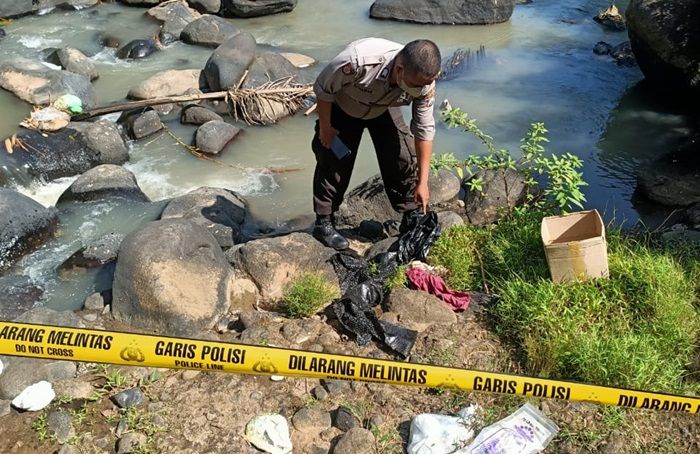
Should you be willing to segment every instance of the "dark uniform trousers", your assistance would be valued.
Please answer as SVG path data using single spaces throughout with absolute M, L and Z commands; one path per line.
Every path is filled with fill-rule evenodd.
M 373 142 L 386 193 L 394 210 L 401 213 L 415 209 L 414 195 L 417 182 L 417 162 L 413 137 L 404 121 L 399 107 L 391 107 L 378 117 L 368 120 L 351 117 L 338 106 L 333 103 L 331 114 L 331 125 L 339 132 L 338 137 L 353 153 L 339 160 L 332 151 L 324 147 L 319 140 L 319 121 L 316 122 L 315 133 L 312 143 L 312 149 L 316 157 L 316 165 L 313 183 L 313 196 L 314 210 L 317 215 L 330 215 L 338 210 L 348 187 L 363 132 L 367 127 Z

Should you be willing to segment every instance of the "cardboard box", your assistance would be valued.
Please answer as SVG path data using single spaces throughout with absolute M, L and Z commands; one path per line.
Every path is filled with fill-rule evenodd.
M 541 224 L 541 235 L 552 280 L 557 283 L 572 281 L 577 279 L 586 280 L 603 277 L 608 277 L 608 267 L 607 246 L 603 221 L 597 210 L 590 210 L 558 216 L 545 217 Z

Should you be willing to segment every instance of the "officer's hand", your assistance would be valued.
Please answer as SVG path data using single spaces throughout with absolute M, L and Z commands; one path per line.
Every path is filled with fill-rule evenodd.
M 319 135 L 319 139 L 321 143 L 325 148 L 330 149 L 333 138 L 340 132 L 331 126 L 326 127 L 320 127 Z
M 416 189 L 415 193 L 414 200 L 422 210 L 422 214 L 426 214 L 429 200 L 429 191 L 428 184 L 426 183 L 424 184 L 419 184 Z

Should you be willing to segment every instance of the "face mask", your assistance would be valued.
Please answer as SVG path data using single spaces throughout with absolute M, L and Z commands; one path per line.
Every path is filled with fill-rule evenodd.
M 403 78 L 403 72 L 401 77 L 398 80 L 398 84 L 401 89 L 405 92 L 411 96 L 415 98 L 420 97 L 422 92 L 423 87 L 411 87 L 406 84 Z

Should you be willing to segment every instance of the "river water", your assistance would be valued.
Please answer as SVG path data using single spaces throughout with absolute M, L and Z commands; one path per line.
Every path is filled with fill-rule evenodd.
M 637 68 L 618 67 L 611 59 L 592 54 L 594 43 L 603 40 L 615 45 L 626 40 L 626 34 L 605 30 L 591 18 L 610 2 L 603 0 L 536 0 L 531 4 L 517 6 L 510 22 L 491 26 L 424 26 L 372 20 L 367 16 L 371 0 L 301 0 L 293 13 L 231 22 L 254 35 L 260 44 L 312 56 L 321 63 L 308 72 L 311 77 L 348 42 L 368 35 L 406 42 L 419 37 L 435 40 L 446 57 L 459 48 L 486 48 L 486 58 L 472 61 L 461 76 L 438 86 L 438 105 L 444 98 L 471 114 L 499 146 L 518 151 L 519 141 L 531 122 L 543 121 L 550 132 L 549 151 L 574 153 L 585 161 L 587 205 L 603 211 L 607 219 L 634 223 L 643 211 L 633 201 L 635 166 L 660 153 L 688 130 L 690 118 L 681 108 L 657 108 L 644 90 L 631 88 L 643 77 Z M 218 160 L 238 168 L 220 166 L 192 157 L 166 134 L 130 144 L 130 162 L 124 166 L 133 172 L 145 193 L 153 200 L 167 199 L 203 185 L 230 188 L 245 195 L 256 217 L 275 226 L 311 213 L 311 183 L 314 162 L 310 147 L 314 119 L 298 115 L 269 127 L 247 127 Z M 94 82 L 99 105 L 123 99 L 129 89 L 148 76 L 167 69 L 202 68 L 212 50 L 178 42 L 145 59 L 127 62 L 114 58 L 114 49 L 100 49 L 96 38 L 100 32 L 118 38 L 121 43 L 154 35 L 159 25 L 144 15 L 144 9 L 104 3 L 96 8 L 74 12 L 61 11 L 18 19 L 5 28 L 9 36 L 0 42 L 0 61 L 19 56 L 40 58 L 43 48 L 73 46 L 92 56 L 101 77 Z M 55 267 L 87 241 L 113 231 L 127 232 L 158 215 L 157 208 L 88 203 L 62 212 L 59 237 L 23 259 L 9 272 L 29 274 L 46 288 L 46 305 L 58 308 L 79 308 L 86 294 L 109 286 L 109 280 L 90 273 L 58 277 Z M 475 140 L 439 124 L 434 153 L 452 152 L 461 157 L 484 151 Z M 0 90 L 0 136 L 16 133 L 18 122 L 28 114 L 30 106 Z M 75 178 L 18 185 L 19 190 L 49 207 Z M 368 136 L 363 140 L 352 186 L 379 171 Z M 187 141 L 193 136 L 195 128 L 174 121 L 167 125 Z M 258 170 L 268 166 L 290 167 L 300 170 L 275 176 Z

